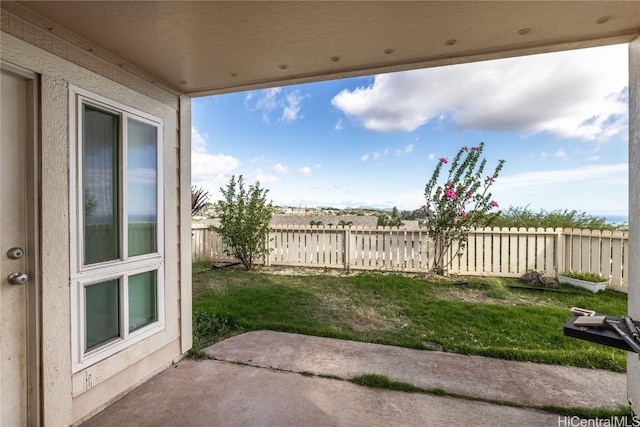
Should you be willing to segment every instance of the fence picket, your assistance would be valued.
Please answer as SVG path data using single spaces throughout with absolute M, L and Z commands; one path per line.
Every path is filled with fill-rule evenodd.
M 612 231 L 604 230 L 601 235 L 600 260 L 599 262 L 600 266 L 600 274 L 605 278 L 609 279 L 612 275 L 611 265 L 612 249 L 611 242 L 612 244 Z
M 592 231 L 589 230 L 581 230 L 580 262 L 580 271 L 594 271 L 590 264 L 591 257 L 590 255 L 593 238 L 589 233 Z
M 601 273 L 602 269 L 601 262 L 601 255 L 600 255 L 602 243 L 600 230 L 593 230 L 591 234 L 591 239 L 589 255 L 590 257 L 590 271 Z
M 581 241 L 580 230 L 572 230 L 572 233 L 578 233 L 576 234 L 572 234 L 571 239 L 571 250 L 572 254 L 570 259 L 571 261 L 570 270 L 575 271 L 581 271 L 581 258 L 580 254 L 581 250 Z
M 496 275 L 499 275 L 500 271 L 500 258 L 501 244 L 501 240 L 499 232 L 499 228 L 495 227 L 488 230 L 491 236 L 491 242 L 492 240 L 491 249 L 492 254 L 491 257 L 492 261 L 492 265 L 491 272 Z
M 535 270 L 546 274 L 547 268 L 545 264 L 546 237 L 543 228 L 537 228 L 535 232 L 534 238 L 535 250 L 535 264 L 533 268 Z
M 537 270 L 536 265 L 537 258 L 536 241 L 535 229 L 530 229 L 526 231 L 533 234 L 528 234 L 526 238 L 526 250 L 525 263 L 524 270 L 520 270 L 524 273 L 523 274 L 527 271 L 532 270 Z
M 500 270 L 501 274 L 506 275 L 509 273 L 509 245 L 510 241 L 509 232 L 509 228 L 504 228 L 504 226 L 501 230 L 501 252 L 500 263 L 501 267 Z
M 556 265 L 554 261 L 556 257 L 555 251 L 556 237 L 555 230 L 551 228 L 546 228 L 548 229 L 542 231 L 545 233 L 544 256 L 545 261 L 544 264 L 544 268 L 540 267 L 539 271 L 544 272 L 545 275 L 550 276 L 554 276 L 555 272 Z M 559 249 L 557 253 L 562 253 Z
M 518 274 L 520 271 L 519 265 L 523 262 L 524 255 L 524 249 L 523 245 L 524 241 L 520 237 L 520 229 L 516 228 L 511 228 L 512 233 L 510 237 L 509 242 L 511 245 L 509 249 L 509 255 L 511 259 L 510 266 L 510 273 Z
M 466 262 L 464 266 L 464 272 L 472 272 L 476 271 L 476 260 L 475 256 L 476 254 L 475 233 L 471 233 L 468 238 L 466 247 L 464 249 L 464 259 Z
M 611 283 L 617 285 L 623 282 L 622 274 L 623 276 L 622 264 L 623 266 L 623 240 L 615 237 L 620 237 L 621 232 L 616 231 L 613 233 L 612 246 L 612 264 Z
M 479 270 L 484 271 L 484 242 L 483 238 L 479 234 L 474 232 L 473 235 L 474 235 L 475 249 L 470 255 L 473 256 L 475 265 L 475 270 Z

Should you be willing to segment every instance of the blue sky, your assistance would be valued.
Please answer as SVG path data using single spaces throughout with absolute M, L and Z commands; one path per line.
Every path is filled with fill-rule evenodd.
M 192 107 L 192 181 L 210 192 L 212 201 L 219 199 L 219 187 L 224 186 L 231 175 L 243 174 L 246 182 L 260 181 L 275 205 L 290 206 L 374 207 L 413 210 L 424 204 L 424 187 L 440 157 L 452 158 L 460 147 L 485 142 L 485 155 L 491 170 L 500 158 L 507 162 L 491 191 L 501 207 L 528 206 L 535 210 L 574 209 L 597 215 L 628 215 L 628 74 L 627 45 L 615 46 L 475 63 L 275 88 L 193 99 Z

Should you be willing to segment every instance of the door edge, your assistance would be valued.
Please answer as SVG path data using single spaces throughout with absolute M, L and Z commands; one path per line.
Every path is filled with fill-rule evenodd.
M 22 79 L 26 82 L 26 110 L 27 130 L 26 134 L 27 180 L 27 192 L 25 196 L 27 201 L 27 246 L 24 253 L 27 258 L 27 269 L 30 279 L 27 285 L 27 392 L 27 418 L 29 426 L 40 426 L 43 412 L 42 401 L 42 369 L 41 332 L 42 328 L 41 317 L 42 308 L 41 297 L 40 238 L 39 228 L 40 206 L 40 124 L 39 75 L 34 72 L 0 60 L 0 69 Z

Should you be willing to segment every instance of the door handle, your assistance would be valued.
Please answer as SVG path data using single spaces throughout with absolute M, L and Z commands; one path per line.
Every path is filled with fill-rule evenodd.
M 29 278 L 28 274 L 15 272 L 10 274 L 7 278 L 8 283 L 14 285 L 24 285 L 28 282 Z

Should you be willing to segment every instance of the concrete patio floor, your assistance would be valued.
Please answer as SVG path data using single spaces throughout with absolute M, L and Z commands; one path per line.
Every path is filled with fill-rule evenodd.
M 425 388 L 439 388 L 451 393 L 477 398 L 506 401 L 525 406 L 605 407 L 612 408 L 626 404 L 626 375 L 605 371 L 508 361 L 482 357 L 412 349 L 268 331 L 258 331 L 237 336 L 213 345 L 205 351 L 216 360 L 184 360 L 162 372 L 86 422 L 84 426 L 413 426 L 465 425 L 474 426 L 557 426 L 560 416 L 540 410 L 488 403 L 464 399 L 369 388 L 338 379 L 326 378 L 332 376 L 348 379 L 361 374 L 379 374 Z

